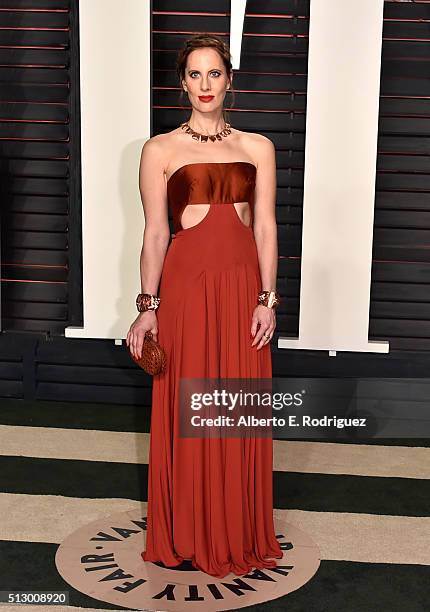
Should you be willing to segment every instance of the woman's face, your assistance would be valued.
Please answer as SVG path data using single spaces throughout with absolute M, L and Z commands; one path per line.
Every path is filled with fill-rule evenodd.
M 209 47 L 194 50 L 189 54 L 185 71 L 185 80 L 182 81 L 188 93 L 191 105 L 200 111 L 204 112 L 213 111 L 223 106 L 226 90 L 230 82 L 223 62 L 218 52 L 214 49 Z

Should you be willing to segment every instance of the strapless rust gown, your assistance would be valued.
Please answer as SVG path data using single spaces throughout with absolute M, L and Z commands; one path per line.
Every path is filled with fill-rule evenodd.
M 167 353 L 167 371 L 153 378 L 152 410 L 149 461 L 147 529 L 146 550 L 141 553 L 145 561 L 161 562 L 170 568 L 189 558 L 194 567 L 216 577 L 225 577 L 229 572 L 242 576 L 255 568 L 274 567 L 282 552 L 274 533 L 272 483 L 272 438 L 179 438 L 179 379 L 198 377 L 272 378 L 271 346 L 267 345 L 259 350 L 251 346 L 251 319 L 261 285 L 258 257 L 252 226 L 245 226 L 232 203 L 248 201 L 253 215 L 256 168 L 251 162 L 195 162 L 181 167 L 168 179 L 167 194 L 176 232 L 166 252 L 159 290 L 161 301 L 157 312 L 159 341 Z M 181 229 L 180 215 L 187 204 L 211 204 L 203 219 L 191 228 Z

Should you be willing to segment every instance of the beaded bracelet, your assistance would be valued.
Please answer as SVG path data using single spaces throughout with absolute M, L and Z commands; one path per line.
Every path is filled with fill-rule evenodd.
M 150 310 L 156 310 L 160 303 L 160 298 L 154 295 L 146 293 L 138 293 L 136 300 L 136 305 L 138 312 L 142 312 Z
M 258 296 L 257 303 L 271 308 L 277 308 L 281 302 L 281 298 L 279 293 L 275 290 L 276 291 L 263 291 L 259 292 Z

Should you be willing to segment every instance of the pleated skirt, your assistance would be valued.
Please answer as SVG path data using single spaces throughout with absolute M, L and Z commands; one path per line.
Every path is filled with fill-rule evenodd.
M 161 301 L 158 310 L 158 340 L 167 353 L 167 367 L 164 373 L 153 378 L 151 426 L 149 460 L 146 546 L 141 556 L 145 561 L 160 562 L 173 568 L 189 558 L 193 567 L 220 579 L 230 573 L 243 576 L 255 568 L 274 567 L 282 552 L 274 531 L 273 512 L 273 443 L 271 437 L 220 438 L 184 438 L 179 435 L 179 386 L 181 378 L 272 378 L 271 346 L 266 345 L 259 350 L 251 345 L 251 320 L 261 282 L 257 249 L 252 229 L 243 223 L 232 204 L 212 204 L 203 220 L 196 225 L 179 231 L 171 241 L 164 262 L 159 291 Z

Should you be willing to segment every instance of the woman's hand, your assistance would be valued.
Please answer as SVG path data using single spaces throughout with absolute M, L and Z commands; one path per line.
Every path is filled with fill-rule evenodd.
M 259 304 L 255 308 L 253 312 L 251 328 L 251 334 L 254 338 L 251 346 L 258 344 L 257 350 L 261 349 L 265 344 L 269 343 L 273 335 L 276 325 L 276 318 L 275 309 Z
M 139 360 L 142 355 L 143 343 L 146 331 L 152 331 L 154 341 L 158 341 L 158 323 L 156 314 L 154 310 L 148 310 L 140 313 L 131 325 L 126 338 L 126 342 L 129 349 L 133 356 Z

